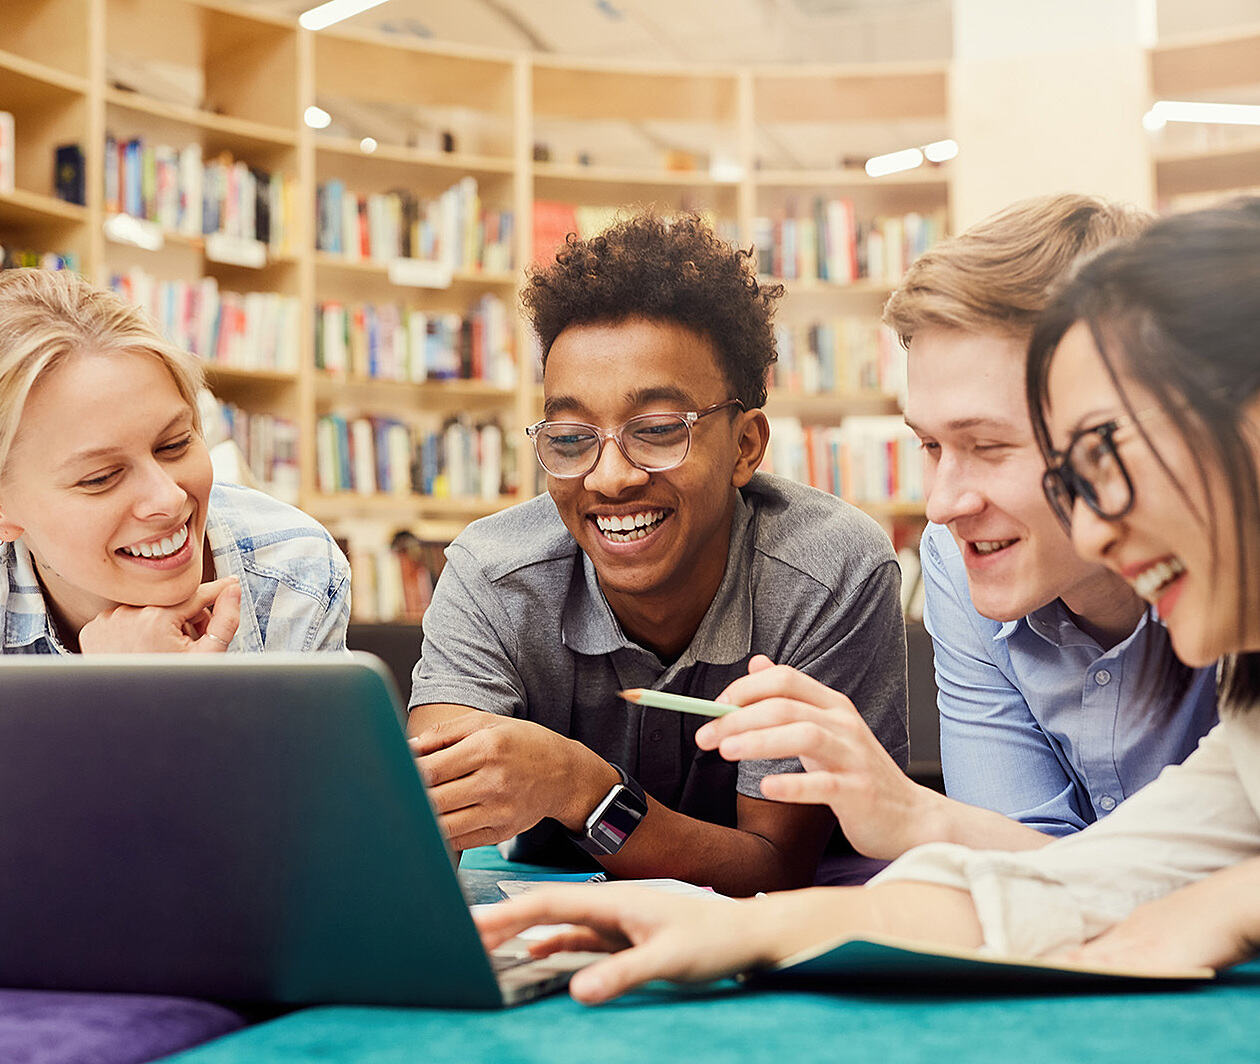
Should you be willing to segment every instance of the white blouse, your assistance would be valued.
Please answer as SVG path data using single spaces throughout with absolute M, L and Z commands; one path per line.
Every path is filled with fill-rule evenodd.
M 954 844 L 927 844 L 906 853 L 871 881 L 871 885 L 896 881 L 928 882 L 969 890 L 976 905 L 987 950 L 998 954 L 1037 957 L 1086 942 L 1126 917 L 1135 907 L 1260 853 L 1260 705 L 1242 713 L 1222 711 L 1222 722 L 1210 731 L 1183 764 L 1170 767 L 1104 819 L 1038 850 L 1015 852 L 976 851 Z

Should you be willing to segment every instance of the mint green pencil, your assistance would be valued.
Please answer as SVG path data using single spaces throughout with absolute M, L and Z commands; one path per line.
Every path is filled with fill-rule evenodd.
M 650 689 L 637 688 L 619 691 L 619 696 L 630 702 L 663 709 L 712 717 L 719 717 L 741 708 L 740 706 Z

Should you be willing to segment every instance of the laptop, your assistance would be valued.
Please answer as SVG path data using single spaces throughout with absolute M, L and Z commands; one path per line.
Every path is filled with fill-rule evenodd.
M 515 1004 L 563 986 L 589 954 L 525 962 L 520 948 L 492 961 L 480 943 L 447 846 L 404 738 L 403 715 L 391 675 L 373 655 L 312 655 L 0 658 L 0 987 L 159 993 L 245 1002 L 495 1007 Z

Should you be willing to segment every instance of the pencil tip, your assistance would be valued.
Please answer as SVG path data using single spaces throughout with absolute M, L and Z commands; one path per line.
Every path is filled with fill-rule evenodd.
M 637 703 L 639 701 L 642 689 L 627 689 L 619 691 L 618 695 L 624 700 Z

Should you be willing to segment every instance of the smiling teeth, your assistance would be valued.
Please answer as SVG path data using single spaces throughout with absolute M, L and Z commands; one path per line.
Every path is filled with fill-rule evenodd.
M 1006 547 L 1014 543 L 1014 539 L 999 541 L 975 541 L 972 545 L 978 554 L 990 554 Z
M 1149 601 L 1156 600 L 1168 584 L 1185 572 L 1185 566 L 1179 559 L 1171 558 L 1160 562 L 1143 571 L 1132 581 L 1132 585 L 1139 596 Z
M 619 515 L 596 515 L 595 521 L 601 533 L 614 542 L 628 542 L 643 538 L 651 532 L 665 518 L 665 512 L 660 509 L 633 514 Z
M 186 523 L 174 536 L 164 538 L 157 542 L 141 544 L 134 547 L 123 547 L 122 551 L 133 556 L 149 558 L 162 558 L 172 555 L 181 549 L 187 540 L 188 536 L 188 527 Z

